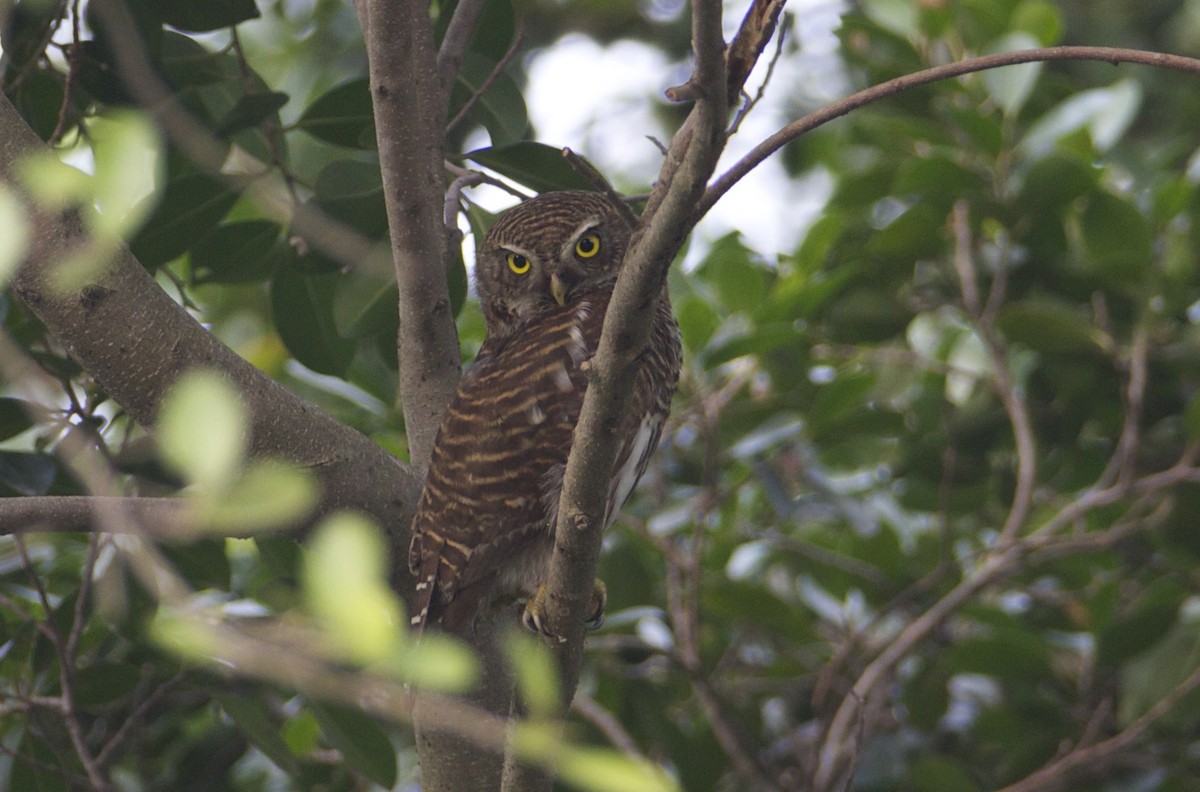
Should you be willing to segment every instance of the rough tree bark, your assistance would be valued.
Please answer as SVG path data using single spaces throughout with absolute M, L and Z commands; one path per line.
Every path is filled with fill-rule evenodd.
M 254 456 L 271 456 L 289 460 L 315 473 L 322 489 L 321 512 L 350 507 L 373 515 L 383 526 L 408 525 L 421 482 L 412 470 L 360 434 L 290 392 L 232 352 L 167 295 L 124 246 L 117 251 L 103 274 L 81 289 L 63 293 L 49 283 L 54 266 L 87 243 L 87 233 L 72 212 L 49 214 L 39 209 L 24 193 L 15 170 L 24 156 L 44 150 L 44 145 L 5 98 L 0 96 L 0 182 L 23 197 L 31 224 L 31 246 L 13 281 L 13 290 L 74 358 L 133 419 L 144 426 L 152 426 L 162 398 L 182 371 L 198 365 L 219 371 L 233 383 L 244 399 L 252 420 L 250 448 Z

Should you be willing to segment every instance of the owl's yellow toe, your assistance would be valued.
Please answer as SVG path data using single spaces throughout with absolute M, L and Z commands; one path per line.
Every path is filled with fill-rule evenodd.
M 548 597 L 547 587 L 542 583 L 533 596 L 526 601 L 521 618 L 523 624 L 530 631 L 544 636 L 562 639 L 551 632 L 546 625 L 546 601 Z M 604 621 L 607 592 L 604 582 L 597 578 L 594 582 L 589 604 L 588 616 L 585 622 L 585 627 L 588 631 L 599 629 Z

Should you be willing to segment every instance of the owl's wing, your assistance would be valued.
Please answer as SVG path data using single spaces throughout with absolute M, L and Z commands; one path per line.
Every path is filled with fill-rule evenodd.
M 582 400 L 582 377 L 578 365 L 589 356 L 579 326 L 589 313 L 578 305 L 550 312 L 526 325 L 519 334 L 496 346 L 486 343 L 446 412 L 438 432 L 425 485 L 414 521 L 408 562 L 418 581 L 411 623 L 416 629 L 443 616 L 448 630 L 469 624 L 480 599 L 486 596 L 498 573 L 549 531 L 542 484 L 551 470 L 565 461 Z
M 647 468 L 650 459 L 658 445 L 678 380 L 681 366 L 681 339 L 665 289 L 660 300 L 655 322 L 635 385 L 633 397 L 623 429 L 622 440 L 614 465 L 605 515 L 605 526 L 610 526 Z

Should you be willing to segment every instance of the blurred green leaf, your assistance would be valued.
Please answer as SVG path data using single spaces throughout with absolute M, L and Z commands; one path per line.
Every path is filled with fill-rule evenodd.
M 187 174 L 169 181 L 160 197 L 151 200 L 153 206 L 140 230 L 129 242 L 130 249 L 145 267 L 154 268 L 181 255 L 220 222 L 237 200 L 237 193 L 218 180 L 199 174 Z
M 278 112 L 289 100 L 289 96 L 283 92 L 265 91 L 261 92 L 249 92 L 242 95 L 234 106 L 219 123 L 214 131 L 218 136 L 226 136 L 244 129 L 258 125 L 269 118 L 276 117 Z
M 280 728 L 274 723 L 265 706 L 257 697 L 251 695 L 217 692 L 213 698 L 229 716 L 242 733 L 273 762 L 290 776 L 295 776 L 299 769 L 297 761 L 288 744 L 281 735 Z
M 41 407 L 20 399 L 9 397 L 0 397 L 0 441 L 9 439 L 35 426 L 32 416 L 42 415 Z
M 1114 278 L 1122 283 L 1133 285 L 1143 281 L 1152 258 L 1153 236 L 1147 220 L 1136 207 L 1127 201 L 1110 193 L 1097 191 L 1088 196 L 1087 205 L 1082 217 L 1082 232 L 1087 265 L 1103 276 Z
M 404 628 L 402 606 L 388 587 L 385 572 L 387 551 L 376 527 L 368 519 L 349 513 L 339 513 L 325 519 L 317 529 L 305 558 L 305 592 L 310 609 L 315 613 L 330 637 L 331 644 L 348 657 L 362 663 L 379 661 L 396 649 Z
M 1037 351 L 1049 354 L 1074 354 L 1100 351 L 1103 347 L 1103 336 L 1100 330 L 1092 325 L 1075 310 L 1068 306 L 1045 299 L 1030 299 L 1011 303 L 1002 310 L 997 321 L 998 326 L 1010 342 L 1023 344 Z
M 237 390 L 222 375 L 207 370 L 195 369 L 181 375 L 164 399 L 157 418 L 157 435 L 164 460 L 174 469 L 196 484 L 215 492 L 232 482 L 238 474 L 248 446 L 248 417 Z
M 282 228 L 277 224 L 266 220 L 249 220 L 222 224 L 213 229 L 194 244 L 189 254 L 193 281 L 198 284 L 211 283 L 228 284 L 261 281 L 269 277 L 278 263 L 289 256 L 281 241 Z
M 0 490 L 27 496 L 42 495 L 46 494 L 54 483 L 57 475 L 57 467 L 52 456 L 40 453 L 0 450 Z
M 115 702 L 128 696 L 133 692 L 141 680 L 141 674 L 136 666 L 118 661 L 99 661 L 77 670 L 73 682 L 74 705 L 81 708 L 91 709 Z
M 574 169 L 562 155 L 561 149 L 534 142 L 520 142 L 508 146 L 483 148 L 469 152 L 464 156 L 471 160 L 540 193 L 554 190 L 577 189 L 594 189 L 592 184 Z
M 1017 115 L 1028 99 L 1042 70 L 1042 62 L 1032 62 L 1024 64 L 983 71 L 983 80 L 996 103 L 1006 115 Z M 995 53 L 1032 49 L 1039 46 L 1038 40 L 1028 33 L 1016 31 L 995 42 L 988 51 Z
M 1163 578 L 1149 585 L 1129 610 L 1103 626 L 1099 632 L 1097 646 L 1097 661 L 1105 665 L 1117 666 L 1139 655 L 1164 638 L 1177 620 L 1186 592 L 1177 582 Z
M 524 100 L 519 88 L 512 78 L 503 72 L 496 74 L 497 61 L 475 52 L 468 50 L 464 55 L 451 100 L 450 114 L 452 118 L 474 97 L 474 102 L 468 112 L 468 117 L 488 130 L 493 147 L 509 146 L 525 139 L 529 132 L 529 123 Z
M 323 141 L 345 147 L 363 149 L 375 149 L 375 141 L 373 109 L 368 79 L 364 77 L 348 81 L 330 90 L 310 104 L 294 126 Z
M 387 789 L 394 787 L 397 779 L 396 752 L 386 734 L 378 724 L 359 710 L 335 705 L 310 702 L 307 707 L 316 715 L 322 732 L 333 747 L 340 751 L 347 765 L 373 782 Z
M 161 5 L 164 22 L 180 29 L 197 32 L 208 32 L 220 28 L 233 26 L 245 21 L 259 17 L 259 12 L 253 0 L 207 0 L 202 3 L 196 3 L 189 0 L 162 0 Z
M 314 371 L 335 376 L 344 376 L 349 366 L 356 346 L 353 340 L 343 338 L 338 332 L 333 313 L 333 302 L 340 277 L 335 273 L 303 274 L 290 269 L 283 269 L 276 272 L 271 281 L 271 304 L 276 328 L 285 345 L 298 361 Z

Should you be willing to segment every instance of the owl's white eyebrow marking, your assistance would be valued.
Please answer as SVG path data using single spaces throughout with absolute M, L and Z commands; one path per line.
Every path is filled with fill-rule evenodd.
M 582 221 L 567 238 L 560 252 L 560 259 L 566 259 L 573 258 L 576 241 L 588 231 L 596 229 L 600 226 L 602 218 L 600 215 L 591 215 Z
M 537 262 L 537 257 L 536 255 L 521 247 L 516 245 L 502 245 L 498 247 L 502 253 L 513 253 L 524 257 L 532 262 Z

